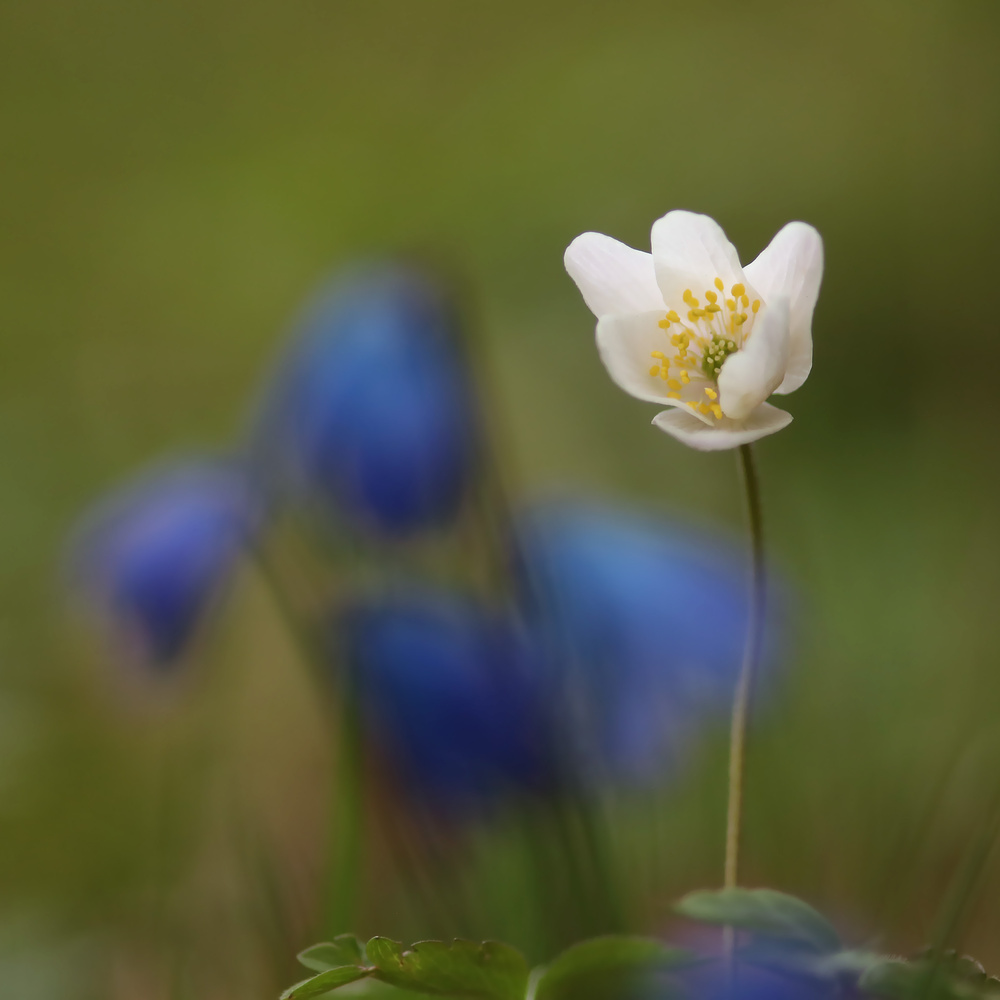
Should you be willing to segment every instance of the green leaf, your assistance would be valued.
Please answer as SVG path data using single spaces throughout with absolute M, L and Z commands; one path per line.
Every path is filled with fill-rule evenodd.
M 541 973 L 534 990 L 534 1000 L 576 1000 L 580 998 L 624 995 L 636 979 L 648 974 L 691 964 L 693 960 L 689 952 L 669 947 L 653 939 L 625 936 L 604 936 L 578 943 L 560 954 Z
M 333 941 L 314 945 L 299 953 L 298 960 L 304 966 L 317 972 L 322 972 L 343 966 L 365 965 L 366 960 L 362 944 L 353 934 L 344 934 L 336 937 Z
M 815 909 L 795 897 L 769 889 L 750 889 L 733 888 L 724 890 L 694 892 L 683 898 L 675 907 L 679 914 L 701 922 L 732 926 L 738 929 L 778 938 L 791 945 L 821 954 L 841 951 L 842 945 L 835 928 Z
M 523 1000 L 527 986 L 528 968 L 522 955 L 512 947 L 496 942 L 476 942 L 457 940 L 450 943 L 439 941 L 420 941 L 405 950 L 401 944 L 382 937 L 375 937 L 368 942 L 366 950 L 369 962 L 375 966 L 375 976 L 394 986 L 416 992 L 494 1000 Z
M 357 966 L 344 966 L 329 970 L 302 982 L 286 990 L 281 996 L 281 1000 L 306 1000 L 324 995 L 340 987 L 356 981 L 369 975 L 371 970 Z
M 997 996 L 1000 985 L 994 977 L 987 977 L 978 963 L 965 957 L 951 955 L 908 962 L 900 959 L 887 959 L 867 971 L 860 979 L 859 986 L 864 992 L 892 1000 L 988 1000 Z

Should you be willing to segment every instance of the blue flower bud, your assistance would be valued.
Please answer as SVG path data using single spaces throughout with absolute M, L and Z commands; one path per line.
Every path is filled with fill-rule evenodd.
M 171 664 L 183 654 L 231 573 L 238 553 L 248 540 L 258 520 L 258 510 L 244 475 L 234 466 L 212 461 L 190 461 L 159 469 L 105 498 L 84 520 L 77 532 L 71 558 L 71 578 L 116 644 L 129 655 L 160 668 Z
M 417 593 L 353 607 L 342 618 L 344 647 L 369 733 L 403 786 L 418 800 L 436 809 L 455 809 L 484 804 L 505 791 L 541 790 L 551 782 L 553 768 L 549 751 L 550 727 L 546 724 L 547 686 L 538 652 L 512 621 L 461 598 L 440 594 Z
M 263 424 L 264 448 L 275 472 L 308 496 L 378 535 L 401 536 L 453 519 L 464 496 L 475 461 L 479 420 L 458 338 L 457 316 L 438 284 L 419 271 L 398 266 L 383 266 L 350 272 L 326 290 L 307 313 L 266 408 Z
M 586 772 L 622 780 L 649 781 L 669 768 L 708 715 L 728 712 L 742 655 L 747 618 L 746 565 L 743 551 L 735 552 L 686 526 L 589 505 L 550 503 L 525 514 L 519 521 L 522 584 L 529 612 L 544 631 L 563 670 L 566 702 L 575 713 L 570 732 Z

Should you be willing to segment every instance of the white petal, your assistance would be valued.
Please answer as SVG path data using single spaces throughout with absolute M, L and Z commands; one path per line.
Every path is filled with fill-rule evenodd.
M 727 450 L 746 444 L 773 433 L 787 426 L 793 419 L 790 414 L 764 402 L 741 423 L 725 419 L 709 426 L 698 419 L 688 409 L 674 409 L 659 413 L 652 422 L 655 426 L 690 447 L 703 451 Z
M 734 284 L 743 283 L 750 298 L 756 296 L 743 273 L 735 247 L 730 243 L 721 227 L 708 216 L 680 210 L 670 211 L 652 226 L 651 241 L 657 281 L 665 301 L 672 309 L 684 310 L 683 295 L 686 289 L 691 289 L 696 298 L 703 301 L 705 290 L 717 291 L 713 283 L 716 277 L 721 278 L 725 290 L 724 294 L 729 295 Z
M 632 248 L 605 235 L 589 232 L 575 238 L 565 252 L 564 259 L 566 270 L 577 285 L 587 305 L 596 316 L 637 313 L 655 310 L 666 311 L 656 280 L 652 255 Z
M 787 299 L 779 298 L 766 305 L 755 322 L 748 340 L 743 348 L 726 359 L 718 376 L 719 402 L 723 413 L 735 420 L 743 420 L 780 385 L 785 375 L 789 357 L 789 307 Z
M 776 297 L 787 297 L 790 303 L 790 354 L 788 368 L 784 380 L 775 391 L 783 395 L 794 391 L 807 379 L 812 363 L 812 345 L 811 322 L 822 279 L 823 265 L 823 246 L 821 237 L 814 227 L 802 222 L 791 222 L 781 229 L 757 258 L 746 267 L 746 273 L 766 303 Z
M 650 368 L 658 362 L 650 356 L 653 351 L 673 352 L 667 334 L 657 324 L 664 317 L 662 310 L 626 316 L 603 316 L 598 320 L 596 336 L 600 356 L 612 379 L 624 390 L 639 399 L 673 406 L 673 401 L 667 399 L 669 388 L 661 378 L 650 375 Z

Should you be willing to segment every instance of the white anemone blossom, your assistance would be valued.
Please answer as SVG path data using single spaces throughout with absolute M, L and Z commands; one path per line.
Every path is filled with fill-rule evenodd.
M 614 382 L 636 398 L 671 407 L 654 417 L 654 425 L 691 447 L 705 451 L 735 448 L 780 430 L 792 421 L 791 415 L 765 402 L 772 393 L 788 395 L 804 383 L 812 366 L 811 322 L 824 268 L 822 240 L 814 228 L 802 222 L 787 223 L 753 262 L 742 268 L 736 251 L 717 222 L 706 216 L 676 209 L 654 222 L 651 235 L 652 254 L 636 250 L 600 233 L 583 233 L 566 249 L 565 265 L 591 311 L 598 317 L 596 337 L 601 358 Z

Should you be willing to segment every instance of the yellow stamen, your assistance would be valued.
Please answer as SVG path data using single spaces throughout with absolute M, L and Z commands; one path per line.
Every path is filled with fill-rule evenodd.
M 680 318 L 676 311 L 671 309 L 671 310 L 667 312 L 666 317 L 670 322 L 676 323 L 680 322 Z
M 718 403 L 714 403 L 710 405 L 711 412 L 715 415 L 716 419 L 721 420 L 723 415 L 720 407 Z
M 655 359 L 662 360 L 666 357 L 662 351 L 652 351 L 650 356 Z
M 733 285 L 731 290 L 734 297 L 739 298 L 745 294 L 745 286 L 741 283 L 737 283 Z
M 718 393 L 714 390 L 710 388 L 706 387 L 704 390 L 706 396 L 707 396 L 712 400 L 716 400 L 718 397 Z
M 724 283 L 720 277 L 716 277 L 714 280 L 714 284 L 716 288 L 720 291 L 724 291 Z
M 755 315 L 760 308 L 761 302 L 759 299 L 753 301 L 752 310 Z
M 680 373 L 680 379 L 682 383 L 686 385 L 690 383 L 690 377 L 687 371 L 683 370 Z
M 744 308 L 748 307 L 749 303 L 749 299 L 747 295 L 743 294 L 741 297 L 741 303 Z
M 698 411 L 704 415 L 708 415 L 712 412 L 710 406 L 704 402 L 700 402 L 697 406 Z
M 658 326 L 663 329 L 667 329 L 671 324 L 668 319 L 663 319 L 658 321 Z
M 680 400 L 680 393 L 672 391 L 667 393 L 667 398 Z
M 683 295 L 683 300 L 690 308 L 695 308 L 699 305 L 699 301 L 694 296 L 691 289 L 686 289 Z
M 705 306 L 705 312 L 713 314 L 717 313 L 722 311 L 722 307 L 714 303 Z
M 716 293 L 710 290 L 706 290 L 705 295 L 708 302 L 713 304 L 717 302 L 718 297 Z
M 650 376 L 657 377 L 660 373 L 661 369 L 659 365 L 653 365 L 649 370 Z

